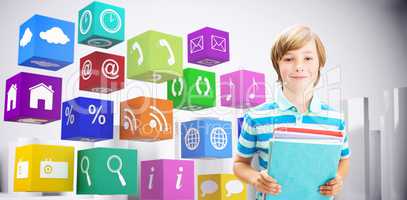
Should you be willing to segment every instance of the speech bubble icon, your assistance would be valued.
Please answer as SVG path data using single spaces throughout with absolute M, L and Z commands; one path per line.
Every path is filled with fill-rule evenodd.
M 201 186 L 202 196 L 203 197 L 205 197 L 206 194 L 210 194 L 215 193 L 218 189 L 218 184 L 215 182 L 211 180 L 209 180 L 202 182 Z
M 234 194 L 238 194 L 242 192 L 244 188 L 243 183 L 242 185 L 241 181 L 237 180 L 233 180 L 229 181 L 226 185 L 227 195 L 225 196 L 229 197 Z

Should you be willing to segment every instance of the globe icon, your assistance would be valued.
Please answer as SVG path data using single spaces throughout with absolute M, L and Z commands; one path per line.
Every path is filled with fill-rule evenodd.
M 217 128 L 212 129 L 210 136 L 210 140 L 213 147 L 217 150 L 222 150 L 225 148 L 226 148 L 228 141 L 227 135 L 224 129 L 219 127 L 215 127 Z
M 186 146 L 188 150 L 193 151 L 198 148 L 200 142 L 200 138 L 199 131 L 195 128 L 189 128 L 187 131 L 187 132 L 184 139 L 185 143 L 185 147 Z

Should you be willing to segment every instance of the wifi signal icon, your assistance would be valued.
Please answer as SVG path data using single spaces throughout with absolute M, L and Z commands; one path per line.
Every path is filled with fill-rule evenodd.
M 149 126 L 154 129 L 158 127 L 161 132 L 168 131 L 168 125 L 167 120 L 164 115 L 158 108 L 154 106 L 150 106 L 149 108 L 153 111 L 150 114 L 151 118 L 152 118 L 149 123 Z

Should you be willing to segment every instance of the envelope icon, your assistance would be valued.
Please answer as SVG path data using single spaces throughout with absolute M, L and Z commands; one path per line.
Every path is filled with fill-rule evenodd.
M 225 38 L 214 35 L 211 35 L 211 47 L 212 49 L 217 51 L 226 52 L 226 40 Z
M 204 49 L 203 40 L 203 35 L 196 37 L 190 40 L 190 52 L 191 54 L 194 53 L 201 51 Z

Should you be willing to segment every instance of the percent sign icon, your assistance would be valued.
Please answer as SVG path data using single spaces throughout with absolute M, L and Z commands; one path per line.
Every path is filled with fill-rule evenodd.
M 72 112 L 72 108 L 73 110 L 72 106 L 69 106 L 65 108 L 65 115 L 67 118 L 66 124 L 67 126 L 71 124 L 72 125 L 74 123 L 75 119 L 75 117 L 73 113 Z
M 92 124 L 96 124 L 96 119 L 100 125 L 104 125 L 106 123 L 106 119 L 105 115 L 103 115 L 101 114 L 102 106 L 101 106 L 97 108 L 96 107 L 96 106 L 92 104 L 92 105 L 89 106 L 88 109 L 89 114 L 93 115 Z

